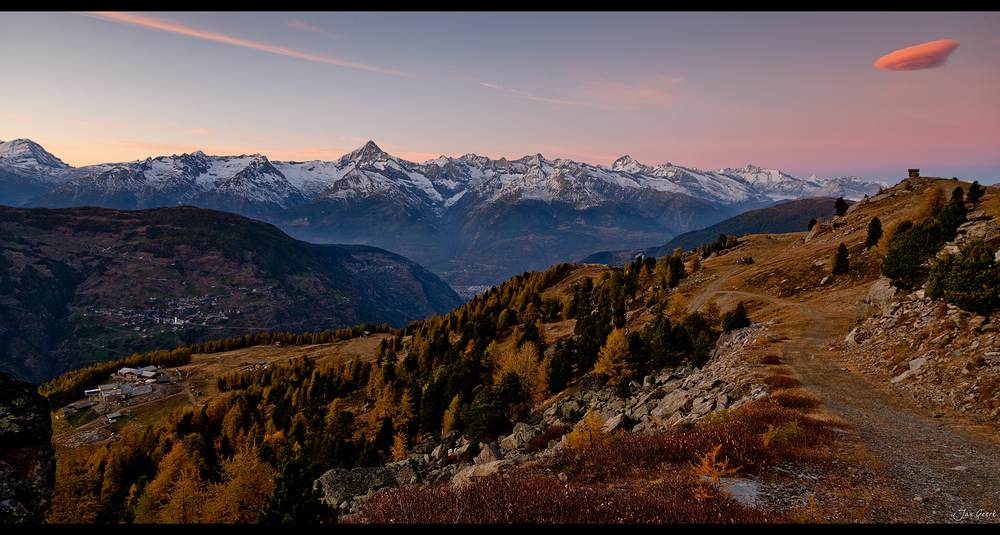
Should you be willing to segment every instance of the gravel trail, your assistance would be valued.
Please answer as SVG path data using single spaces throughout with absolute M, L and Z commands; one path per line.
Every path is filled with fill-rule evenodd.
M 951 523 L 956 522 L 997 522 L 1000 511 L 1000 447 L 993 439 L 952 419 L 935 414 L 885 390 L 844 366 L 832 344 L 844 336 L 852 322 L 849 316 L 823 313 L 808 305 L 786 308 L 785 328 L 790 338 L 780 345 L 785 362 L 799 374 L 804 386 L 821 396 L 827 409 L 847 422 L 859 436 L 866 449 L 876 457 L 880 483 L 888 485 L 892 495 L 884 496 L 888 505 L 880 513 L 885 517 L 868 519 L 874 521 Z

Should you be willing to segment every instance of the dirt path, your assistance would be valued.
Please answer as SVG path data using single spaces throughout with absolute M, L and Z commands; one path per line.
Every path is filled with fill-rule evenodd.
M 826 408 L 849 424 L 858 434 L 867 451 L 875 455 L 880 485 L 888 485 L 893 495 L 885 496 L 885 507 L 874 506 L 873 510 L 882 509 L 872 521 L 919 522 L 998 522 L 1000 513 L 1000 447 L 990 438 L 939 417 L 867 381 L 864 376 L 848 371 L 831 345 L 847 333 L 853 321 L 849 316 L 819 312 L 809 304 L 796 304 L 785 301 L 782 330 L 790 338 L 780 345 L 785 362 L 799 374 L 804 386 L 820 395 Z M 772 301 L 783 301 L 759 295 Z
M 939 523 L 1000 522 L 1000 446 L 990 437 L 919 407 L 867 380 L 863 375 L 849 371 L 833 346 L 848 333 L 853 323 L 853 315 L 829 311 L 823 303 L 800 302 L 752 292 L 720 290 L 722 283 L 737 272 L 735 265 L 708 285 L 690 308 L 697 311 L 710 295 L 730 295 L 767 301 L 777 307 L 778 334 L 787 338 L 779 345 L 783 359 L 797 374 L 805 387 L 820 396 L 826 409 L 854 430 L 876 471 L 859 483 L 850 498 L 858 502 L 857 518 L 869 522 L 930 522 Z
M 705 288 L 698 298 L 693 301 L 688 308 L 688 312 L 692 313 L 700 310 L 708 298 L 709 297 L 719 292 L 720 285 L 733 274 L 739 266 L 732 266 L 722 273 Z

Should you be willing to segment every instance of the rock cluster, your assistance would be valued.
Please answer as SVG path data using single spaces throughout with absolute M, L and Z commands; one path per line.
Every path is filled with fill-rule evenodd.
M 1000 337 L 996 334 L 1000 325 L 1000 314 L 985 316 L 964 311 L 942 301 L 933 301 L 926 297 L 923 290 L 917 290 L 887 304 L 884 312 L 867 318 L 851 331 L 840 344 L 846 359 L 859 367 L 862 372 L 876 377 L 893 389 L 912 397 L 928 408 L 939 411 L 953 410 L 967 413 L 976 420 L 995 422 L 1000 415 Z
M 46 512 L 50 504 L 55 482 L 55 456 L 51 441 L 52 434 L 49 401 L 37 392 L 37 386 L 29 383 L 20 382 L 8 374 L 0 372 L 0 523 L 44 523 Z
M 610 432 L 620 430 L 636 432 L 668 428 L 694 422 L 714 410 L 733 409 L 764 394 L 764 384 L 754 381 L 753 376 L 746 372 L 744 353 L 740 350 L 767 336 L 769 324 L 763 323 L 726 333 L 719 339 L 713 357 L 707 365 L 700 369 L 665 370 L 661 375 L 647 377 L 642 385 L 632 383 L 634 394 L 626 399 L 615 395 L 612 389 L 604 388 L 594 390 L 581 388 L 579 392 L 561 399 L 544 411 L 541 423 L 535 427 L 542 429 L 552 426 L 574 413 L 597 412 L 605 422 L 605 431 Z

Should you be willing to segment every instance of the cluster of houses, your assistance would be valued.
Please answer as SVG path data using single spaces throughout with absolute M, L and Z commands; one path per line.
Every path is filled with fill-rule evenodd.
M 140 368 L 123 367 L 110 377 L 124 382 L 99 385 L 96 389 L 86 390 L 84 394 L 92 399 L 96 397 L 101 401 L 109 401 L 122 400 L 153 392 L 153 384 L 170 382 L 169 376 L 159 371 L 157 367 L 151 365 Z
M 153 393 L 154 384 L 172 382 L 170 376 L 160 371 L 156 366 L 151 365 L 139 368 L 123 367 L 109 377 L 116 382 L 99 385 L 96 389 L 84 390 L 89 399 L 73 402 L 63 408 L 64 417 L 75 413 L 89 408 L 103 402 L 122 401 L 146 394 Z M 117 411 L 104 414 L 104 425 L 96 429 L 96 440 L 115 438 L 115 434 L 105 426 L 114 423 L 128 414 Z
M 145 330 L 142 326 L 159 325 L 172 325 L 176 327 L 189 324 L 200 324 L 204 325 L 227 321 L 231 313 L 239 314 L 238 310 L 229 309 L 211 312 L 219 306 L 219 296 L 206 296 L 208 297 L 171 298 L 164 302 L 159 307 L 149 308 L 88 308 L 85 313 L 120 318 L 126 321 L 121 326 L 133 325 L 136 331 Z M 155 305 L 157 298 L 152 297 L 149 302 Z

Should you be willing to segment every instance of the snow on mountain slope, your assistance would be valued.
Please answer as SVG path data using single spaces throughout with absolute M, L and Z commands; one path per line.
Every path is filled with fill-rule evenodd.
M 372 141 L 334 161 L 270 162 L 262 155 L 209 156 L 201 152 L 152 158 L 146 160 L 73 169 L 29 140 L 0 142 L 0 164 L 5 169 L 37 170 L 52 169 L 46 176 L 54 189 L 37 200 L 64 206 L 111 196 L 123 200 L 133 198 L 137 208 L 159 203 L 173 206 L 211 197 L 217 203 L 225 199 L 283 208 L 316 200 L 345 202 L 385 194 L 409 205 L 420 206 L 440 216 L 463 199 L 485 204 L 516 199 L 571 203 L 582 207 L 619 199 L 646 190 L 687 196 L 724 206 L 735 212 L 764 206 L 775 201 L 824 195 L 857 199 L 875 192 L 881 184 L 850 176 L 824 181 L 798 179 L 779 171 L 750 166 L 709 172 L 670 164 L 648 166 L 626 155 L 609 165 L 593 165 L 564 159 L 548 160 L 538 153 L 515 160 L 495 160 L 469 153 L 459 158 L 441 157 L 419 164 L 386 154 Z
M 0 181 L 5 183 L 0 188 L 9 189 L 14 193 L 19 187 L 32 192 L 55 187 L 73 178 L 74 169 L 29 139 L 16 139 L 11 141 L 0 141 Z
M 8 142 L 0 141 L 0 161 L 5 165 L 27 169 L 47 168 L 60 169 L 67 169 L 71 167 L 45 150 L 39 145 L 28 139 L 16 139 Z
M 823 180 L 818 179 L 814 176 L 807 180 L 798 179 L 777 170 L 765 169 L 757 166 L 749 165 L 742 168 L 722 168 L 717 173 L 744 180 L 756 190 L 766 195 L 775 201 L 816 197 L 843 197 L 850 200 L 860 200 L 866 195 L 874 195 L 880 187 L 887 187 L 891 185 L 880 182 L 865 181 L 859 177 L 840 177 Z

